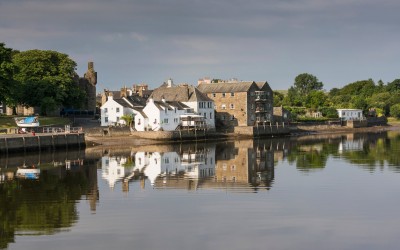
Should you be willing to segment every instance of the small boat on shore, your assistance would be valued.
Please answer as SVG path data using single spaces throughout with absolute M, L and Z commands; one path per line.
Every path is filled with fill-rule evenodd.
M 37 116 L 28 116 L 30 117 L 26 117 L 14 118 L 15 121 L 17 126 L 19 127 L 26 128 L 38 127 L 40 126 L 39 119 Z

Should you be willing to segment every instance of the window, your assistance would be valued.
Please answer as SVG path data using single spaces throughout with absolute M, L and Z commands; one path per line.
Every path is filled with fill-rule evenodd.
M 235 93 L 233 92 L 231 92 L 230 96 L 233 97 L 235 96 Z
M 168 124 L 168 118 L 164 118 L 164 123 L 167 124 Z
M 212 119 L 212 112 L 210 112 L 209 119 Z
M 254 108 L 254 104 L 251 104 L 251 108 L 253 111 Z
M 141 119 L 139 117 L 138 121 L 138 125 L 142 124 L 141 123 Z
M 212 93 L 212 97 L 216 97 L 216 93 Z
M 154 122 L 152 123 L 156 124 L 157 123 L 157 119 L 154 119 Z
M 226 105 L 224 104 L 222 104 L 221 107 L 221 109 L 225 110 L 226 109 Z
M 108 121 L 108 117 L 105 117 L 105 123 L 109 122 Z
M 235 109 L 234 104 L 230 104 L 230 109 L 234 109 L 234 107 Z
M 231 117 L 231 120 L 234 120 L 235 118 L 233 114 Z
M 254 96 L 256 94 L 254 92 L 250 92 L 250 96 Z
M 204 113 L 204 118 L 208 118 L 206 116 L 206 113 Z
M 119 122 L 120 121 L 120 117 L 116 117 L 116 121 Z
M 104 113 L 107 113 L 108 111 L 108 109 L 106 108 L 104 108 Z
M 222 97 L 225 97 L 226 95 L 226 93 L 222 93 Z
M 120 108 L 118 106 L 116 109 L 116 113 L 119 113 L 120 112 Z

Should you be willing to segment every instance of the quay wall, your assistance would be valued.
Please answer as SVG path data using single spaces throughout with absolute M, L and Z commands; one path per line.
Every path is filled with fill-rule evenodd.
M 234 128 L 234 133 L 232 133 L 232 136 L 237 137 L 257 137 L 268 136 L 283 135 L 290 134 L 290 127 L 286 125 L 267 125 L 265 126 L 238 126 Z
M 74 133 L 72 134 L 56 134 L 30 135 L 9 135 L 0 137 L 0 153 L 22 152 L 31 151 L 40 151 L 45 149 L 66 148 L 78 148 L 85 147 L 85 137 L 83 133 Z
M 215 134 L 214 132 L 204 131 L 188 131 L 183 130 L 179 131 L 137 131 L 131 132 L 132 137 L 148 139 L 157 140 L 178 140 L 199 139 L 203 139 L 212 138 L 216 135 Z

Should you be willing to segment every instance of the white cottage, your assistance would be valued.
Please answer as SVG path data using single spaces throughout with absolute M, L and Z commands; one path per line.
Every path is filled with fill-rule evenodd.
M 353 120 L 363 120 L 364 118 L 363 113 L 361 109 L 337 109 L 338 115 L 339 118 L 344 121 Z
M 145 131 L 140 128 L 136 127 L 136 123 L 140 122 L 142 116 L 147 126 L 144 130 L 160 131 L 158 130 L 168 131 L 172 131 L 177 129 L 181 124 L 181 116 L 191 113 L 194 115 L 189 107 L 180 102 L 173 102 L 165 101 L 165 98 L 161 101 L 154 101 L 151 97 L 143 110 L 143 114 L 140 114 L 135 120 L 135 128 L 139 131 Z M 148 117 L 146 119 L 144 115 Z
M 192 109 L 194 113 L 198 115 L 203 116 L 207 127 L 212 129 L 215 128 L 215 118 L 214 101 L 195 87 L 187 84 L 177 85 L 179 86 L 174 85 L 171 79 L 153 91 L 150 97 L 151 98 L 156 101 L 160 101 L 164 99 L 167 101 L 177 101 L 182 103 L 186 105 Z
M 131 116 L 135 116 L 139 114 L 145 105 L 145 100 L 138 96 L 131 96 L 115 99 L 111 96 L 109 96 L 107 101 L 100 107 L 101 113 L 101 126 L 111 126 L 126 125 L 124 120 L 121 119 L 121 117 L 127 115 Z

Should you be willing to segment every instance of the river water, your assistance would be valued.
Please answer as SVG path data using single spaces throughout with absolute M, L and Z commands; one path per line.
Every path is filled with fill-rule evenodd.
M 124 249 L 214 249 L 308 249 L 363 249 L 400 249 L 400 215 L 400 133 L 395 131 L 377 133 L 355 134 L 337 134 L 289 138 L 162 145 L 155 146 L 106 148 L 89 148 L 83 151 L 59 151 L 0 156 L 0 249 L 55 249 L 59 250 Z

